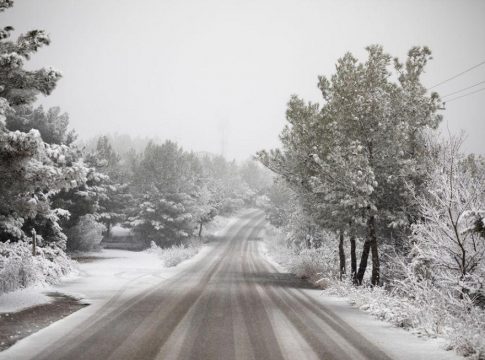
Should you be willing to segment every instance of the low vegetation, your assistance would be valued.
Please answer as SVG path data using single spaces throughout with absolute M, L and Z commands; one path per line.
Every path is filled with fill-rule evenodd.
M 161 259 L 163 266 L 167 267 L 171 267 L 175 266 L 184 261 L 191 258 L 196 255 L 199 251 L 201 247 L 201 242 L 198 240 L 194 240 L 187 244 L 175 245 L 171 247 L 165 248 L 161 248 L 157 246 L 153 241 L 150 247 L 147 251 L 151 253 L 155 254 Z

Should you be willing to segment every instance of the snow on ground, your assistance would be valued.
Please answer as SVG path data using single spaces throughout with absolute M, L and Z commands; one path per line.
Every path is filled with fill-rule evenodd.
M 91 304 L 80 310 L 21 340 L 7 350 L 0 353 L 0 359 L 16 358 L 17 359 L 30 358 L 34 348 L 38 351 L 47 348 L 57 340 L 86 320 L 100 316 L 110 309 L 115 308 L 121 308 L 136 296 L 148 291 L 165 280 L 172 277 L 206 255 L 211 248 L 207 246 L 202 248 L 196 256 L 174 267 L 168 268 L 163 267 L 157 255 L 144 252 L 132 252 L 124 250 L 104 250 L 97 255 L 101 258 L 90 262 L 80 263 L 78 267 L 78 274 L 62 281 L 59 285 L 50 287 L 49 291 L 55 291 L 82 299 L 83 302 Z
M 445 340 L 441 339 L 419 338 L 408 331 L 395 327 L 391 324 L 379 320 L 371 316 L 371 315 L 351 306 L 348 299 L 343 297 L 329 296 L 323 295 L 321 290 L 303 290 L 309 295 L 319 302 L 365 337 L 384 351 L 392 358 L 398 360 L 453 360 L 464 359 L 452 351 L 448 351 L 444 350 Z
M 0 313 L 9 313 L 19 311 L 23 309 L 37 305 L 44 304 L 49 302 L 53 299 L 46 295 L 45 292 L 51 290 L 51 287 L 43 286 L 36 286 L 7 293 L 0 295 Z
M 131 292 L 136 292 L 137 287 L 145 285 L 150 286 L 177 273 L 186 262 L 192 262 L 190 258 L 175 268 L 168 268 L 163 266 L 163 262 L 159 254 L 147 251 L 138 252 L 110 249 L 104 249 L 99 252 L 76 254 L 81 261 L 76 264 L 76 268 L 71 274 L 63 278 L 59 284 L 50 286 L 46 285 L 27 288 L 0 295 L 0 313 L 16 312 L 26 308 L 50 302 L 54 299 L 45 294 L 51 292 L 59 292 L 80 299 L 85 303 L 93 303 L 106 301 L 124 288 L 129 287 Z M 227 217 L 217 216 L 212 223 L 208 225 L 204 232 L 207 237 L 219 235 L 237 221 L 240 215 L 236 214 L 235 216 Z M 197 259 L 207 251 L 206 246 L 202 246 L 198 252 Z
M 71 274 L 63 278 L 58 285 L 31 287 L 0 295 L 0 313 L 13 312 L 37 305 L 48 303 L 53 299 L 45 294 L 51 292 L 60 292 L 81 299 L 85 302 L 98 301 L 103 300 L 136 278 L 143 277 L 152 277 L 160 279 L 166 271 L 157 255 L 144 252 L 134 252 L 123 250 L 106 249 L 99 252 L 86 254 L 87 261 L 75 264 L 75 269 Z
M 83 299 L 89 303 L 103 300 L 136 279 L 149 278 L 159 279 L 164 277 L 167 271 L 157 255 L 145 252 L 136 252 L 124 250 L 105 249 L 98 253 L 92 254 L 96 259 L 89 260 L 78 264 L 78 274 L 64 280 L 58 285 L 54 287 L 59 292 L 79 298 Z M 130 288 L 136 286 L 135 284 L 130 284 Z
M 390 324 L 379 320 L 371 316 L 371 315 L 351 306 L 348 298 L 342 297 L 324 295 L 321 290 L 302 289 L 305 293 L 326 307 L 330 312 L 335 314 L 367 339 L 378 346 L 394 359 L 401 360 L 453 360 L 464 359 L 452 351 L 448 351 L 444 350 L 445 340 L 441 339 L 420 338 L 403 329 L 397 328 Z M 265 242 L 259 242 L 260 246 L 260 252 L 279 272 L 289 272 L 273 259 L 269 253 Z
M 0 359 L 12 359 L 12 353 L 15 359 L 31 358 L 33 348 L 39 351 L 46 348 L 87 319 L 95 318 L 106 311 L 121 308 L 136 296 L 146 292 L 189 267 L 194 263 L 206 257 L 211 250 L 211 245 L 202 247 L 198 254 L 174 267 L 167 268 L 163 267 L 158 255 L 148 252 L 134 252 L 123 250 L 104 250 L 99 253 L 93 253 L 89 256 L 101 258 L 78 264 L 78 274 L 65 279 L 59 285 L 50 287 L 49 290 L 80 298 L 90 305 L 21 340 L 7 350 L 0 353 Z M 230 218 L 219 219 L 219 226 L 214 226 L 209 233 L 221 235 L 246 212 L 242 212 Z
M 273 265 L 279 272 L 283 273 L 287 273 L 289 269 L 287 269 L 279 263 L 274 260 L 269 251 L 265 242 L 261 241 L 262 242 L 259 242 L 260 249 L 259 249 L 261 253 L 269 263 Z

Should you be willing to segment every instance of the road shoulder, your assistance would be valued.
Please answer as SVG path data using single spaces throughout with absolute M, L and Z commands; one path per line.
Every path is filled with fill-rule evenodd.
M 394 359 L 403 360 L 413 359 L 414 360 L 458 360 L 464 358 L 451 351 L 444 351 L 445 341 L 442 339 L 419 338 L 408 331 L 395 327 L 391 324 L 377 319 L 370 315 L 352 306 L 348 298 L 328 295 L 317 289 L 301 289 L 301 291 L 325 307 L 328 311 L 336 316 L 339 320 L 344 322 L 353 328 L 368 340 L 376 345 L 387 354 Z M 264 258 L 268 262 L 281 273 L 289 273 L 286 269 L 272 259 L 268 252 L 264 241 L 259 241 L 259 252 Z

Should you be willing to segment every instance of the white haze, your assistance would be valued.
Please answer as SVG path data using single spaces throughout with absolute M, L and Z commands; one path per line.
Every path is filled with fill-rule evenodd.
M 240 159 L 248 157 L 259 149 L 278 146 L 278 135 L 284 124 L 286 103 L 294 92 L 308 100 L 320 101 L 316 84 L 318 74 L 333 74 L 336 59 L 349 50 L 361 58 L 365 55 L 364 46 L 375 43 L 382 44 L 387 52 L 402 57 L 412 45 L 429 45 L 435 58 L 428 68 L 424 83 L 430 86 L 485 60 L 485 1 L 421 1 L 361 1 L 273 0 L 242 1 L 226 0 L 145 0 L 140 2 L 123 0 L 18 0 L 15 7 L 0 16 L 2 26 L 12 25 L 20 32 L 36 28 L 46 29 L 51 34 L 52 44 L 35 55 L 29 67 L 52 66 L 63 71 L 64 76 L 53 95 L 40 101 L 49 106 L 58 105 L 71 114 L 71 124 L 84 139 L 99 133 L 114 132 L 176 140 L 187 149 L 220 153 Z M 463 128 L 468 134 L 466 150 L 485 154 L 483 136 L 485 129 L 483 110 L 485 91 L 450 103 L 445 112 L 444 129 L 449 128 L 453 133 Z M 485 80 L 485 65 L 436 89 L 443 95 Z

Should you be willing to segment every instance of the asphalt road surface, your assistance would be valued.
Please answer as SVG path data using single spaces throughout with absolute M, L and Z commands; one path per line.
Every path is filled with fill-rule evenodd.
M 35 359 L 104 359 L 220 359 L 224 360 L 237 359 L 369 359 L 378 360 L 390 358 L 304 291 L 310 285 L 292 276 L 280 273 L 261 255 L 258 244 L 265 221 L 261 212 L 255 211 L 246 215 L 217 240 L 213 250 L 208 255 L 168 280 L 162 282 L 148 292 L 132 298 L 118 306 L 108 304 L 41 353 L 35 355 Z

